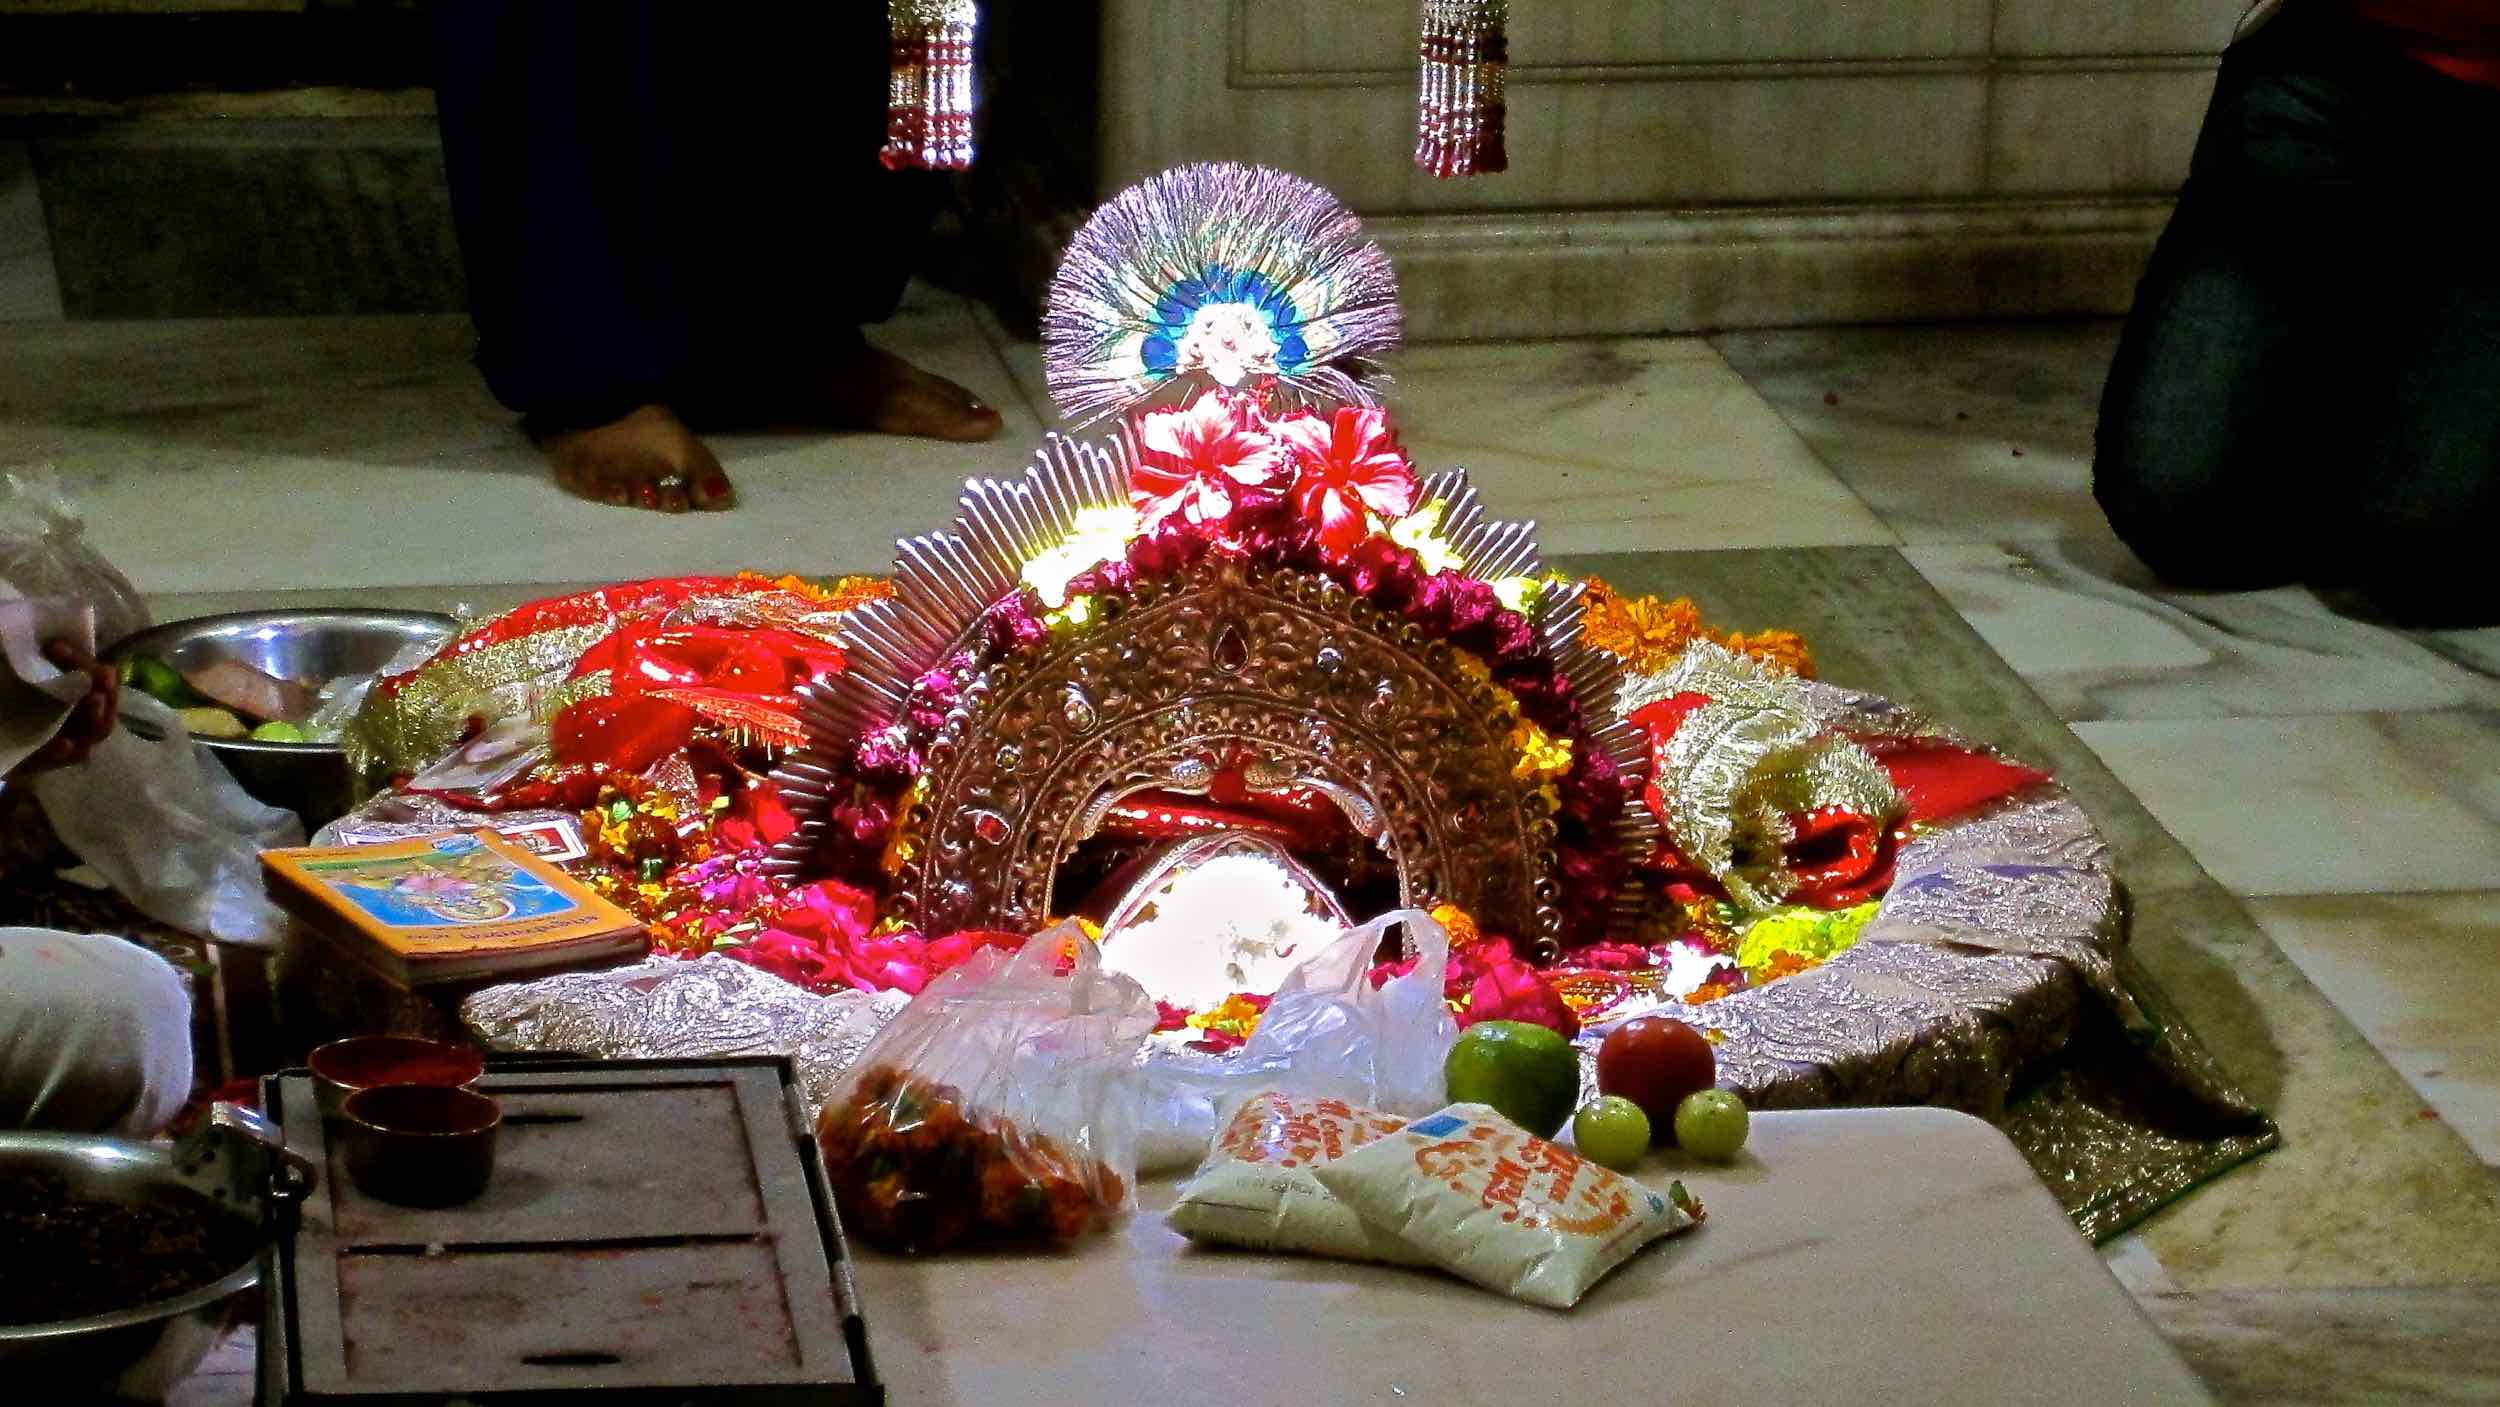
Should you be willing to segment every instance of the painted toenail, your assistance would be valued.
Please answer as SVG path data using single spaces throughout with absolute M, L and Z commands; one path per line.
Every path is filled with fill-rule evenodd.
M 707 476 L 702 482 L 702 488 L 707 497 L 718 498 L 726 496 L 730 488 L 729 483 L 725 476 L 717 473 Z

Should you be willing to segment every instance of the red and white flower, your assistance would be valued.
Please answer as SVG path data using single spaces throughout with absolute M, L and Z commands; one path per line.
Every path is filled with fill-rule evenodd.
M 1175 514 L 1191 524 L 1217 524 L 1229 516 L 1243 491 L 1273 486 L 1286 466 L 1285 454 L 1250 401 L 1210 390 L 1184 409 L 1151 411 L 1138 423 L 1139 461 L 1131 480 L 1132 497 L 1149 527 Z
M 1414 511 L 1420 486 L 1411 461 L 1399 447 L 1384 411 L 1376 407 L 1346 406 L 1327 418 L 1304 411 L 1274 424 L 1275 437 L 1287 447 L 1295 468 L 1290 494 L 1296 512 L 1315 527 L 1323 551 L 1340 558 L 1361 544 L 1371 531 L 1370 514 L 1392 523 Z

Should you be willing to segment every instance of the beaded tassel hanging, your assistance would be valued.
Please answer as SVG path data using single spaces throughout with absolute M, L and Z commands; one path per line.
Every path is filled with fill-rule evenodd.
M 977 15 L 973 0 L 888 0 L 891 54 L 888 135 L 880 159 L 888 169 L 966 170 L 972 159 L 972 54 Z
M 1507 0 L 1422 0 L 1417 164 L 1438 178 L 1506 171 L 1504 74 L 1507 62 Z

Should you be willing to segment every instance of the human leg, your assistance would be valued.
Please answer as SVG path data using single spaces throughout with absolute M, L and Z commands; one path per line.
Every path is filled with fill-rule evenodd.
M 441 0 L 433 9 L 441 131 L 483 372 L 498 400 L 518 411 L 567 490 L 602 501 L 665 509 L 729 506 L 732 490 L 717 461 L 665 404 L 686 331 L 668 255 L 678 202 L 667 180 L 659 95 L 672 79 L 658 36 L 658 0 Z
M 2379 400 L 2386 359 L 2362 331 L 2372 314 L 2370 243 L 2382 122 L 2371 112 L 2383 75 L 2346 62 L 2311 11 L 2294 10 L 2227 58 L 2177 209 L 2148 266 L 2105 385 L 2096 435 L 2094 490 L 2116 533 L 2163 578 L 2188 587 L 2243 588 L 2274 585 L 2315 574 L 2320 500 L 2347 485 L 2370 428 L 2353 415 L 2354 403 Z

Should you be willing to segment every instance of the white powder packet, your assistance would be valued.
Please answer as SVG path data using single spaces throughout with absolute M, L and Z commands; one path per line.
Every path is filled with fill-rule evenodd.
M 1302 1251 L 1344 1259 L 1399 1264 L 1426 1264 L 1426 1260 L 1399 1240 L 1369 1226 L 1313 1177 L 1312 1168 L 1405 1127 L 1407 1120 L 1333 1099 L 1295 1097 L 1272 1091 L 1253 1096 L 1229 1119 L 1167 1216 L 1168 1225 L 1195 1240 L 1269 1251 Z
M 1660 1193 L 1529 1133 L 1487 1106 L 1457 1103 L 1313 1169 L 1313 1177 L 1378 1231 L 1393 1234 L 1431 1263 L 1491 1290 L 1559 1310 L 1576 1304 L 1589 1287 L 1647 1243 L 1698 1224 L 1703 1211 L 1678 1182 Z

